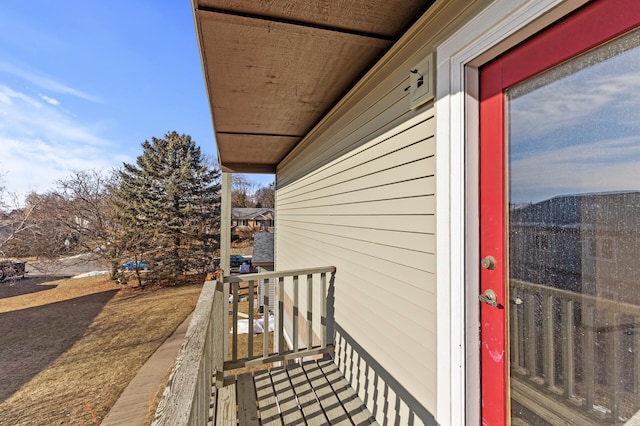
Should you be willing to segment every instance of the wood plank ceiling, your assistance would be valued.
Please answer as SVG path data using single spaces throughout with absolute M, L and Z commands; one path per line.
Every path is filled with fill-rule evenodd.
M 274 173 L 277 165 L 329 110 L 392 45 L 402 34 L 431 4 L 431 0 L 192 0 L 198 40 L 212 114 L 220 163 L 223 171 L 249 173 Z

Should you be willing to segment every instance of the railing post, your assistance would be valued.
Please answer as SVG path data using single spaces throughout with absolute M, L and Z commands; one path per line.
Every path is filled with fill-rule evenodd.
M 228 315 L 228 285 L 219 279 L 216 283 L 216 293 L 213 301 L 212 314 L 212 333 L 213 337 L 212 352 L 213 370 L 215 377 L 217 389 L 222 388 L 224 378 L 225 340 L 226 334 L 224 325 L 225 319 Z

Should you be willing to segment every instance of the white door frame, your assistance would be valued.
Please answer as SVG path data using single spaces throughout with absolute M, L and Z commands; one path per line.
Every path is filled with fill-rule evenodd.
M 436 168 L 438 201 L 437 206 L 437 272 L 438 318 L 438 376 L 437 419 L 439 424 L 472 425 L 480 424 L 479 311 L 478 293 L 479 283 L 479 220 L 478 183 L 478 67 L 502 53 L 555 20 L 584 4 L 588 0 L 496 0 L 462 28 L 438 46 L 436 52 L 437 73 L 436 94 Z

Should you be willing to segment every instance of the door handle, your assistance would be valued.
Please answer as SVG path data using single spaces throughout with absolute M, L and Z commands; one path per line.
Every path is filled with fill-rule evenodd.
M 479 300 L 491 306 L 501 309 L 502 305 L 498 303 L 496 293 L 491 289 L 487 289 L 484 293 L 479 295 Z

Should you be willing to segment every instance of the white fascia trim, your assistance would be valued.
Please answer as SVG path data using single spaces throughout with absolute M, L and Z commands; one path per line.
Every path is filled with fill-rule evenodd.
M 437 340 L 437 420 L 439 424 L 455 425 L 480 424 L 480 390 L 478 385 L 467 386 L 467 375 L 479 376 L 479 359 L 476 355 L 479 342 L 477 317 L 478 259 L 477 249 L 479 238 L 477 220 L 479 211 L 477 203 L 477 172 L 467 175 L 467 170 L 477 170 L 473 165 L 468 169 L 466 164 L 468 149 L 471 159 L 477 155 L 477 136 L 467 132 L 467 121 L 477 123 L 477 102 L 466 102 L 467 95 L 475 99 L 466 87 L 477 87 L 477 73 L 470 73 L 468 77 L 476 79 L 475 83 L 467 81 L 466 65 L 560 4 L 572 2 L 561 0 L 496 0 L 461 29 L 437 47 L 436 134 L 436 167 L 438 203 L 436 208 L 437 226 L 437 291 L 438 309 Z M 476 378 L 468 383 L 479 383 Z

